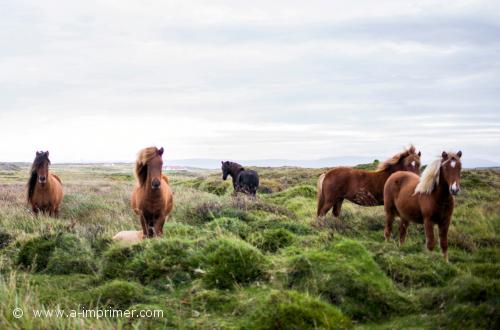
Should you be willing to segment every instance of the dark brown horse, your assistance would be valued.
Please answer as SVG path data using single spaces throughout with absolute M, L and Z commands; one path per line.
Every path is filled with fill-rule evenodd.
M 49 172 L 49 167 L 50 163 L 49 156 L 49 151 L 37 151 L 36 156 L 31 167 L 30 177 L 27 186 L 27 201 L 31 206 L 32 210 L 37 216 L 39 212 L 47 213 L 51 216 L 58 217 L 59 213 L 59 208 L 63 198 L 63 188 L 60 178 L 56 175 Z
M 259 177 L 256 171 L 250 170 L 246 170 L 239 164 L 234 162 L 226 161 L 221 161 L 221 166 L 223 177 L 223 181 L 227 179 L 228 175 L 232 177 L 233 188 L 235 193 L 240 192 L 254 196 L 255 196 L 259 185 Z
M 416 222 L 424 225 L 427 248 L 432 251 L 435 245 L 434 234 L 434 225 L 438 224 L 441 250 L 445 260 L 448 261 L 447 246 L 448 248 L 447 235 L 454 207 L 454 196 L 460 191 L 461 161 L 462 151 L 457 153 L 443 152 L 442 157 L 431 164 L 427 167 L 420 178 L 416 174 L 405 172 L 399 172 L 392 175 L 387 181 L 384 188 L 384 207 L 386 214 L 386 225 L 384 235 L 387 241 L 391 238 L 392 226 L 395 216 L 399 216 L 401 220 L 399 230 L 400 245 L 404 243 L 410 222 Z
M 163 160 L 162 161 L 163 148 L 150 147 L 141 150 L 136 161 L 135 170 L 135 175 L 137 179 L 137 185 L 134 190 L 131 199 L 131 204 L 135 213 L 139 215 L 143 231 L 144 237 L 162 236 L 163 232 L 163 226 L 167 216 L 169 215 L 173 207 L 173 196 L 166 176 L 162 174 Z
M 383 204 L 383 189 L 386 181 L 392 173 L 399 171 L 410 171 L 415 173 L 419 173 L 421 153 L 416 151 L 414 146 L 410 146 L 407 150 L 397 154 L 379 165 L 378 170 L 373 172 L 346 167 L 340 167 L 332 169 L 321 175 L 318 181 L 318 196 L 317 217 L 324 217 L 328 211 L 333 208 L 333 215 L 337 218 L 340 214 L 342 204 L 345 199 L 362 206 L 375 206 Z

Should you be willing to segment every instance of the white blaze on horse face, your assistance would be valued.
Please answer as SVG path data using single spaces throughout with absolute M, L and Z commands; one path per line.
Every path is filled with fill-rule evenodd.
M 456 181 L 452 184 L 451 189 L 455 191 L 457 190 L 457 186 Z
M 416 162 L 414 161 L 412 161 L 411 164 L 414 168 L 416 166 Z
M 456 161 L 451 161 L 450 165 L 451 165 L 452 168 L 455 168 L 456 164 Z

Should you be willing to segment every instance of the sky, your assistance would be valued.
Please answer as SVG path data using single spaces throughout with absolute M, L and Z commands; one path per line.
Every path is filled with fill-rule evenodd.
M 42 1 L 0 0 L 0 161 L 32 161 L 36 150 L 49 150 L 52 162 L 83 162 L 134 161 L 138 150 L 149 145 L 164 146 L 167 159 L 205 158 L 222 159 L 311 159 L 357 155 L 390 156 L 412 142 L 429 161 L 443 150 L 463 150 L 464 158 L 500 161 L 500 1 L 280 1 L 144 1 Z

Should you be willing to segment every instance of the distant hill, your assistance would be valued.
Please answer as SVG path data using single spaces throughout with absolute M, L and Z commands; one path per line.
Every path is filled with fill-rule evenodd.
M 237 160 L 238 163 L 248 166 L 271 167 L 275 167 L 288 166 L 293 167 L 316 168 L 339 166 L 353 166 L 360 164 L 371 163 L 377 157 L 367 157 L 346 156 L 342 157 L 325 158 L 314 160 L 300 160 L 278 159 L 246 160 Z M 213 169 L 220 168 L 221 160 L 211 159 L 182 159 L 180 160 L 166 160 L 169 166 L 187 166 L 199 168 Z M 223 159 L 228 160 L 236 161 L 231 159 Z
M 237 162 L 246 166 L 273 167 L 289 166 L 293 167 L 316 168 L 343 166 L 355 166 L 359 164 L 371 164 L 375 159 L 383 160 L 384 158 L 374 156 L 370 157 L 350 156 L 344 156 L 342 157 L 332 157 L 313 160 L 300 160 L 278 159 L 246 160 L 237 160 Z M 211 169 L 216 169 L 220 168 L 220 160 L 212 159 L 203 159 L 190 159 L 166 160 L 169 166 L 174 166 L 189 167 Z M 500 163 L 485 159 L 475 158 L 471 159 L 463 158 L 463 166 L 467 168 L 500 167 Z M 226 160 L 233 160 L 231 159 L 223 159 Z
M 292 167 L 315 168 L 323 168 L 341 166 L 354 166 L 368 164 L 370 168 L 373 167 L 372 163 L 376 160 L 384 161 L 385 157 L 369 156 L 362 157 L 360 156 L 343 156 L 339 157 L 332 157 L 313 160 L 268 159 L 255 160 L 243 160 L 223 159 L 235 161 L 246 166 L 269 167 L 280 167 L 287 166 Z M 213 169 L 219 169 L 222 159 L 196 158 L 190 159 L 164 159 L 165 166 L 169 167 L 173 170 Z M 463 166 L 466 168 L 485 168 L 500 167 L 500 162 L 479 158 L 463 158 Z M 31 163 L 19 162 L 0 162 L 0 168 L 6 170 L 10 169 L 15 169 L 20 166 L 29 166 Z M 94 164 L 131 164 L 132 162 L 121 161 L 99 162 L 93 162 L 74 163 L 56 163 L 59 164 L 83 165 Z M 424 166 L 429 160 L 424 160 Z

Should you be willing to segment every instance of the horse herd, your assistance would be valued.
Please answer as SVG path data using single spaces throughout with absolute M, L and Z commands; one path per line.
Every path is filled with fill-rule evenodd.
M 317 213 L 318 219 L 323 219 L 331 209 L 335 217 L 339 217 L 343 201 L 348 200 L 358 205 L 365 206 L 384 205 L 386 220 L 384 235 L 386 240 L 390 240 L 394 218 L 400 217 L 399 234 L 400 245 L 404 243 L 410 222 L 423 224 L 425 233 L 427 248 L 432 251 L 435 245 L 434 224 L 439 227 L 439 241 L 444 259 L 448 262 L 447 243 L 447 235 L 454 206 L 454 196 L 460 191 L 461 160 L 462 152 L 443 152 L 441 156 L 426 167 L 420 177 L 420 161 L 421 153 L 416 151 L 415 146 L 410 147 L 381 163 L 376 171 L 361 170 L 349 167 L 339 167 L 331 169 L 319 177 L 317 188 L 318 198 Z M 142 231 L 122 232 L 113 237 L 118 240 L 129 240 L 131 235 L 137 240 L 163 235 L 164 223 L 173 208 L 173 196 L 168 179 L 162 172 L 164 148 L 149 147 L 139 151 L 135 166 L 136 185 L 131 195 L 131 207 L 140 219 Z M 41 211 L 57 218 L 63 197 L 62 183 L 59 177 L 49 171 L 50 160 L 48 151 L 37 152 L 33 162 L 27 187 L 27 199 L 35 216 Z M 223 181 L 231 176 L 235 193 L 239 192 L 255 196 L 259 183 L 259 176 L 254 170 L 246 170 L 239 164 L 223 160 L 221 164 Z

